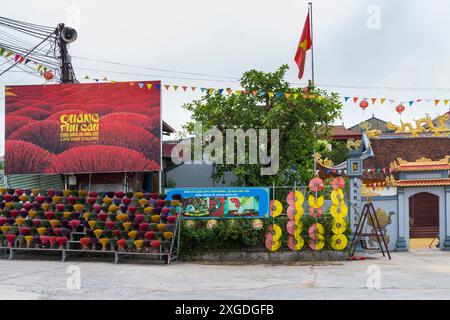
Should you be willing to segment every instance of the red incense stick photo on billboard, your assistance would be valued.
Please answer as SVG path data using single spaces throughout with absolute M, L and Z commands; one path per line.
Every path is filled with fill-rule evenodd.
M 114 83 L 6 86 L 5 121 L 5 174 L 54 174 L 116 172 L 159 171 L 161 164 L 161 129 L 160 82 L 118 82 Z

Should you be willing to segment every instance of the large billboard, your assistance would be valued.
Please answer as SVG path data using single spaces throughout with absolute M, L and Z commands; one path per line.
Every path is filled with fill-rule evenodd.
M 117 82 L 113 83 L 6 86 L 5 119 L 5 174 L 54 174 L 153 171 L 159 171 L 161 164 L 161 131 L 160 82 Z
M 182 214 L 185 219 L 201 219 L 244 218 L 257 218 L 266 217 L 269 212 L 269 189 L 261 187 L 225 187 L 223 188 L 180 188 L 166 189 L 167 197 L 170 201 L 174 195 L 181 195 L 182 210 Z

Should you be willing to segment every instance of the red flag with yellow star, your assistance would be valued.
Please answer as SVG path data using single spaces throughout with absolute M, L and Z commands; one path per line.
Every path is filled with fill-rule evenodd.
M 298 75 L 300 80 L 303 77 L 305 61 L 306 59 L 306 51 L 310 49 L 312 44 L 312 42 L 310 32 L 310 20 L 309 13 L 308 13 L 300 40 L 294 59 L 299 69 L 299 73 Z

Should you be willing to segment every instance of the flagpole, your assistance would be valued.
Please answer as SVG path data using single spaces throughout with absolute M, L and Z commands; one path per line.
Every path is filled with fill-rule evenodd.
M 308 12 L 310 19 L 310 26 L 311 46 L 311 58 L 312 75 L 311 77 L 312 83 L 314 86 L 315 81 L 314 76 L 314 51 L 313 30 L 313 17 L 312 6 L 312 2 L 308 2 Z M 316 142 L 314 140 L 313 151 L 313 167 L 314 173 L 313 171 L 313 176 L 318 176 L 317 171 L 317 164 L 316 155 L 315 144 Z M 317 140 L 317 130 L 316 128 L 314 129 L 315 133 L 315 137 Z
M 308 4 L 308 11 L 310 18 L 310 26 L 311 44 L 311 54 L 312 72 L 312 83 L 314 86 L 315 81 L 314 76 L 314 50 L 313 31 L 313 19 L 312 4 L 310 1 Z

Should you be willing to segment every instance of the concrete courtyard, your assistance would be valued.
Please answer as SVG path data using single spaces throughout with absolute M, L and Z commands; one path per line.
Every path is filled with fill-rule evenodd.
M 416 250 L 406 253 L 393 253 L 391 262 L 377 255 L 368 260 L 308 264 L 298 263 L 289 265 L 239 264 L 230 264 L 224 265 L 175 262 L 168 266 L 156 263 L 126 261 L 115 265 L 108 260 L 96 261 L 77 260 L 73 259 L 63 263 L 52 257 L 41 260 L 31 257 L 18 256 L 13 260 L 0 259 L 0 299 L 246 299 L 450 299 L 450 253 L 431 249 Z M 80 270 L 80 289 L 67 287 L 68 278 L 72 276 L 67 270 Z M 367 288 L 367 283 L 375 289 Z

